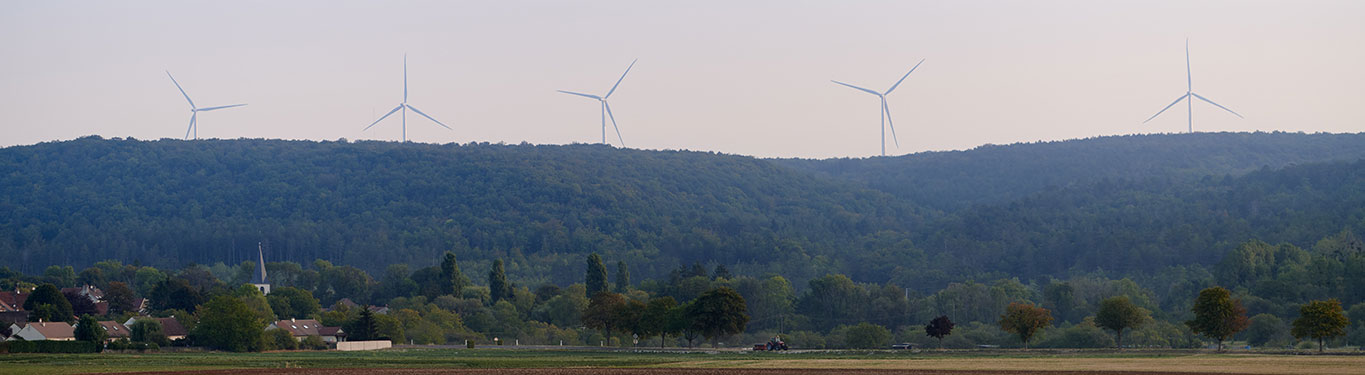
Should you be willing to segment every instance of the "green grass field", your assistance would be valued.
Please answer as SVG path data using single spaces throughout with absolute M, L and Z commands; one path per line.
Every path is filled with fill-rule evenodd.
M 1261 374 L 1365 374 L 1365 356 L 1351 355 L 1311 356 L 1253 354 L 1222 354 L 1164 351 L 1119 353 L 1099 351 L 970 352 L 862 352 L 768 353 L 738 352 L 700 353 L 540 350 L 462 349 L 394 349 L 368 352 L 176 353 L 128 354 L 0 354 L 0 374 L 57 374 L 231 369 L 326 368 L 400 368 L 415 369 L 538 368 L 686 368 L 830 369 L 847 368 L 893 370 L 1012 371 L 1038 372 L 1063 371 L 1081 371 L 1121 373 L 1139 371 L 1207 373 L 1211 372 Z

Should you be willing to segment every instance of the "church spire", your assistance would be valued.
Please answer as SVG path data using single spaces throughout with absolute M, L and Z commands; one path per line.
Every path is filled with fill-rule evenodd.
M 259 267 L 260 279 L 260 284 L 265 284 L 267 283 L 265 263 L 264 262 L 262 246 L 260 242 L 258 242 Z

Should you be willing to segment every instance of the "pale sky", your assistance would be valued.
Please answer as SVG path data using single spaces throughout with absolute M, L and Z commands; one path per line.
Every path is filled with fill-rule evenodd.
M 398 140 L 401 132 L 397 114 L 364 133 L 360 129 L 402 101 L 402 55 L 409 57 L 410 104 L 455 128 L 452 132 L 409 113 L 408 138 L 420 142 L 591 143 L 600 141 L 599 106 L 589 99 L 557 93 L 557 89 L 604 94 L 634 58 L 640 60 L 610 100 L 627 148 L 701 150 L 766 157 L 865 157 L 879 154 L 878 98 L 831 83 L 832 78 L 883 92 L 920 59 L 928 59 L 888 99 L 901 146 L 886 142 L 889 155 L 1010 143 L 1140 133 L 1185 132 L 1187 114 L 1183 103 L 1144 126 L 1143 121 L 1186 91 L 1184 40 L 1190 38 L 1194 91 L 1246 116 L 1243 120 L 1200 101 L 1194 105 L 1195 131 L 1363 132 L 1365 121 L 1365 1 L 528 1 L 251 1 L 78 2 L 0 1 L 0 147 L 91 136 L 151 139 L 184 137 L 190 108 L 164 72 L 168 69 L 200 107 L 249 102 L 247 106 L 200 114 L 199 138 L 346 139 Z

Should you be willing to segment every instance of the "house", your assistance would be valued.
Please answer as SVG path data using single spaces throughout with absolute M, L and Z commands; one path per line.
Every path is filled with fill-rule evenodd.
M 143 317 L 134 317 L 129 319 L 122 324 L 126 327 L 131 327 L 137 320 L 146 319 L 154 319 L 158 321 L 162 328 L 162 333 L 170 340 L 177 340 L 186 338 L 188 334 L 187 329 L 177 320 L 173 317 L 159 318 L 141 316 Z
M 57 341 L 71 341 L 75 340 L 74 333 L 74 327 L 64 322 L 43 322 L 30 322 L 25 325 L 17 332 L 6 340 L 11 340 L 22 339 L 28 341 L 50 340 Z
M 6 327 L 12 324 L 19 324 L 27 322 L 29 314 L 29 311 L 19 310 L 21 311 L 0 311 L 0 327 Z
M 337 342 L 344 337 L 344 332 L 338 327 L 323 327 L 318 321 L 311 319 L 291 319 L 287 320 L 280 320 L 272 323 L 264 329 L 266 330 L 277 329 L 282 329 L 289 332 L 297 340 L 302 340 L 309 336 L 321 336 L 325 342 Z
M 97 303 L 103 300 L 104 294 L 102 290 L 94 286 L 89 285 L 85 285 L 81 287 L 62 288 L 61 291 L 64 295 L 67 294 L 74 293 L 88 298 L 91 302 L 93 304 Z
M 0 312 L 23 311 L 23 304 L 31 293 L 31 291 L 27 292 L 20 290 L 16 290 L 12 292 L 8 291 L 0 292 Z
M 105 331 L 108 341 L 112 341 L 121 338 L 130 338 L 130 329 L 126 327 L 126 326 L 115 321 L 100 321 L 98 322 Z

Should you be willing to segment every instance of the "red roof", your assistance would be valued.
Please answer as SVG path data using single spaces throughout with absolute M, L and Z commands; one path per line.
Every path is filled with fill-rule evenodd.
M 320 323 L 312 319 L 291 319 L 289 320 L 280 320 L 273 323 L 276 328 L 283 329 L 290 332 L 294 336 L 307 336 L 320 335 L 319 330 L 322 328 Z
M 113 321 L 99 321 L 98 323 L 103 327 L 107 334 L 108 338 L 113 339 L 125 337 L 130 337 L 130 330 L 120 323 Z
M 23 304 L 31 293 L 24 293 L 5 291 L 0 293 L 0 306 L 0 311 L 23 311 Z

